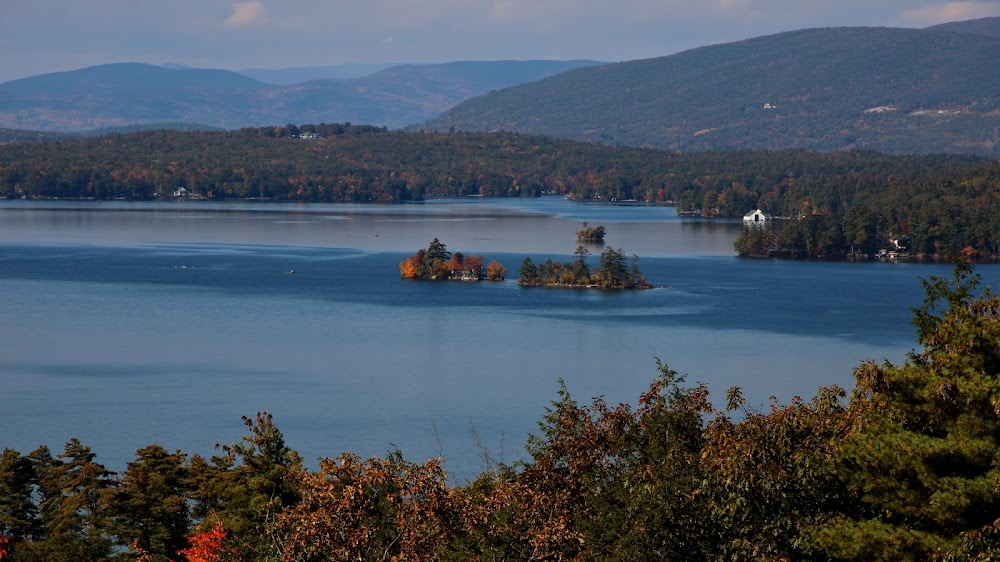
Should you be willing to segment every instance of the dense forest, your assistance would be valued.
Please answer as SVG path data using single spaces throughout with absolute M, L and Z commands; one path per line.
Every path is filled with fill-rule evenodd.
M 577 403 L 564 384 L 527 443 L 526 457 L 512 465 L 499 464 L 485 452 L 483 470 L 472 482 L 450 482 L 441 458 L 415 464 L 392 451 L 383 458 L 362 459 L 350 453 L 321 460 L 317 468 L 307 468 L 267 412 L 244 418 L 248 433 L 209 459 L 149 444 L 117 475 L 100 464 L 91 448 L 73 438 L 58 455 L 43 446 L 26 454 L 6 448 L 0 456 L 0 559 L 7 561 L 83 561 L 117 559 L 153 561 L 484 560 L 904 560 L 985 561 L 1000 558 L 1000 442 L 1000 297 L 978 286 L 981 280 L 968 265 L 958 265 L 952 278 L 927 279 L 925 304 L 913 313 L 920 346 L 903 364 L 864 362 L 855 369 L 856 389 L 821 388 L 814 398 L 751 408 L 737 387 L 727 390 L 723 406 L 711 402 L 705 385 L 693 385 L 658 361 L 658 374 L 634 405 L 611 406 L 600 399 Z
M 839 27 L 797 30 L 735 42 L 699 47 L 668 56 L 572 70 L 551 77 L 472 98 L 421 126 L 429 130 L 511 131 L 602 143 L 686 151 L 799 148 L 826 151 L 865 149 L 902 154 L 927 153 L 970 153 L 1000 157 L 1000 81 L 997 72 L 1000 59 L 1000 39 L 984 35 L 879 27 Z
M 394 202 L 446 196 L 536 196 L 555 193 L 579 200 L 675 203 L 679 211 L 702 217 L 735 218 L 757 207 L 779 217 L 825 222 L 835 250 L 812 245 L 803 248 L 802 255 L 837 257 L 852 251 L 868 255 L 897 238 L 908 237 L 914 254 L 939 255 L 966 253 L 981 259 L 995 258 L 1000 251 L 1000 163 L 978 157 L 951 155 L 893 156 L 864 151 L 817 153 L 803 151 L 680 153 L 598 145 L 509 133 L 458 133 L 390 132 L 380 128 L 343 124 L 324 124 L 206 132 L 151 131 L 54 142 L 0 145 L 0 197 L 126 199 L 143 200 L 172 197 L 314 201 Z

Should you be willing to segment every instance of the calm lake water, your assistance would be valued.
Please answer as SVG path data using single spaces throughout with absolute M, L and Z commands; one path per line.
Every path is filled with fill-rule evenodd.
M 472 199 L 392 206 L 171 203 L 0 202 L 0 446 L 27 452 L 43 442 L 58 451 L 74 435 L 92 447 L 107 467 L 121 471 L 137 449 L 153 442 L 189 453 L 212 454 L 214 442 L 235 440 L 244 433 L 239 416 L 270 410 L 289 443 L 310 462 L 348 450 L 364 455 L 382 455 L 396 446 L 415 462 L 442 453 L 454 478 L 472 478 L 482 467 L 473 432 L 495 453 L 510 461 L 521 456 L 526 433 L 534 431 L 561 378 L 578 401 L 601 395 L 613 403 L 634 401 L 656 375 L 654 357 L 710 388 L 719 403 L 727 386 L 740 384 L 754 404 L 765 404 L 769 395 L 811 397 L 820 385 L 852 386 L 852 368 L 866 358 L 901 361 L 914 345 L 909 308 L 921 304 L 920 276 L 950 274 L 950 266 L 870 263 L 815 263 L 739 260 L 731 245 L 739 224 L 675 218 L 673 208 L 576 204 L 557 199 L 503 201 Z M 518 287 L 514 278 L 522 257 L 569 259 L 582 221 L 606 226 L 608 244 L 641 255 L 641 268 L 657 289 L 623 294 Z M 500 260 L 512 273 L 503 283 L 439 283 L 401 280 L 396 264 L 437 236 L 453 250 Z M 1000 268 L 978 269 L 993 286 Z

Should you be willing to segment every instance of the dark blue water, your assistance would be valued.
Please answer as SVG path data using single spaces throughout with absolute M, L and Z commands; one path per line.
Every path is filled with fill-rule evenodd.
M 380 223 L 380 237 L 367 236 L 357 247 L 289 244 L 285 213 L 270 221 L 220 218 L 210 211 L 176 229 L 131 215 L 81 216 L 85 245 L 65 231 L 53 237 L 48 219 L 17 215 L 22 230 L 0 248 L 0 445 L 27 451 L 42 443 L 57 449 L 70 437 L 81 437 L 112 469 L 121 469 L 138 448 L 154 442 L 191 453 L 211 453 L 214 442 L 237 439 L 243 432 L 239 416 L 265 409 L 273 412 L 290 445 L 311 461 L 350 450 L 362 455 L 380 455 L 397 446 L 413 461 L 440 454 L 457 479 L 472 477 L 482 467 L 474 434 L 498 456 L 516 459 L 562 378 L 578 400 L 603 394 L 610 402 L 633 401 L 654 377 L 656 356 L 695 382 L 706 382 L 718 398 L 729 384 L 743 386 L 753 402 L 763 404 L 769 395 L 810 397 L 821 384 L 852 385 L 851 368 L 865 358 L 901 360 L 914 344 L 909 309 L 921 302 L 920 276 L 949 274 L 947 266 L 747 261 L 728 256 L 676 252 L 642 259 L 641 268 L 658 289 L 623 293 L 518 287 L 512 279 L 501 283 L 422 282 L 399 279 L 397 265 L 406 254 L 400 246 L 426 246 L 401 222 L 396 230 Z M 576 217 L 491 217 L 493 229 L 449 219 L 448 224 L 467 252 L 477 239 L 510 240 L 514 251 L 483 253 L 516 271 L 525 254 L 518 249 L 535 235 L 572 228 Z M 621 223 L 608 221 L 609 233 L 635 232 L 650 247 L 654 230 L 630 231 Z M 351 216 L 325 237 L 359 231 Z M 252 243 L 206 240 L 220 232 Z M 997 268 L 983 268 L 987 282 L 995 283 Z M 126 237 L 145 222 L 142 240 Z M 535 261 L 569 255 L 533 253 Z M 397 249 L 376 247 L 392 238 Z M 45 243 L 24 242 L 33 233 Z M 269 243 L 277 229 L 281 244 Z

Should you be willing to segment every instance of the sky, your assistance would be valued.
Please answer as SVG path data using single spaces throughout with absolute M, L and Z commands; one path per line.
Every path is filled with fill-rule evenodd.
M 1000 0 L 959 1 L 905 0 L 242 0 L 0 0 L 0 82 L 27 76 L 114 62 L 172 63 L 213 69 L 276 68 L 355 63 L 415 62 L 426 63 L 462 60 L 592 59 L 611 62 L 661 56 L 700 46 L 809 27 L 860 26 L 924 27 L 938 23 L 1000 15 Z

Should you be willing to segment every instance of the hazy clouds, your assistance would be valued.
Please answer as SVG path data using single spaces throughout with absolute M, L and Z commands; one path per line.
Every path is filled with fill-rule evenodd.
M 281 67 L 359 62 L 437 62 L 474 59 L 585 58 L 613 61 L 659 56 L 696 46 L 807 27 L 866 25 L 920 27 L 948 21 L 1000 15 L 1000 0 L 951 2 L 924 0 L 737 0 L 252 0 L 234 2 L 230 0 L 0 0 L 0 80 L 109 62 L 135 61 L 237 69 L 248 67 Z

